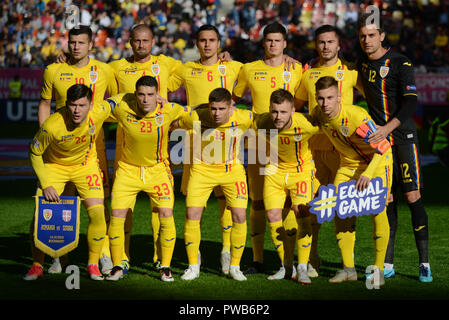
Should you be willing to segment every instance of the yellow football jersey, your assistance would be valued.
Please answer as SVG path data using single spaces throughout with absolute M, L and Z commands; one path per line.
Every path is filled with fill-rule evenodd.
M 366 110 L 358 106 L 352 105 L 340 105 L 340 113 L 334 118 L 330 119 L 326 119 L 325 115 L 317 107 L 313 115 L 315 119 L 317 119 L 320 126 L 323 131 L 335 147 L 340 152 L 340 166 L 356 167 L 362 165 L 366 165 L 370 163 L 377 151 L 374 149 L 359 136 L 356 133 L 356 129 L 362 124 L 372 119 Z M 388 152 L 391 153 L 391 147 Z
M 243 164 L 241 151 L 243 151 L 242 137 L 246 130 L 252 126 L 253 114 L 250 110 L 234 109 L 232 114 L 228 122 L 219 126 L 215 125 L 208 107 L 200 107 L 182 118 L 179 122 L 180 127 L 189 130 L 193 130 L 193 146 L 190 147 L 193 149 L 193 164 L 202 164 L 224 166 L 226 171 L 230 171 L 233 164 Z M 195 125 L 200 121 L 200 126 Z M 201 143 L 196 141 L 201 138 Z M 201 145 L 197 148 L 195 144 Z
M 332 66 L 328 67 L 321 66 L 319 60 L 308 69 L 304 71 L 300 85 L 295 94 L 295 98 L 305 101 L 308 101 L 309 113 L 318 105 L 315 96 L 315 84 L 319 78 L 326 76 L 333 76 L 338 82 L 339 88 L 339 92 L 342 98 L 342 104 L 353 104 L 354 90 L 357 84 L 357 80 L 358 74 L 356 70 L 350 67 L 345 63 L 338 59 L 337 63 Z
M 47 100 L 51 100 L 53 95 L 56 101 L 56 110 L 65 106 L 67 90 L 74 84 L 84 84 L 92 89 L 93 95 L 92 101 L 95 103 L 100 103 L 104 100 L 106 91 L 109 96 L 117 94 L 117 84 L 114 78 L 113 70 L 105 63 L 90 58 L 88 64 L 82 68 L 78 68 L 67 63 L 54 63 L 50 65 L 44 70 L 43 77 L 43 84 L 41 92 L 41 98 Z
M 277 144 L 278 162 L 277 166 L 279 169 L 297 172 L 302 172 L 304 167 L 311 165 L 312 155 L 309 145 L 309 141 L 310 137 L 319 132 L 320 128 L 312 124 L 308 116 L 300 113 L 294 113 L 292 117 L 292 122 L 290 127 L 277 133 Z M 255 129 L 274 129 L 272 117 L 270 113 L 265 113 L 255 117 L 254 126 Z M 268 135 L 266 140 L 269 141 Z M 267 130 L 267 135 L 270 133 Z
M 319 59 L 307 69 L 303 74 L 301 82 L 299 87 L 295 94 L 295 98 L 304 101 L 308 101 L 309 115 L 317 105 L 315 94 L 315 84 L 319 78 L 326 76 L 332 76 L 338 81 L 339 89 L 338 87 L 342 100 L 342 104 L 353 104 L 354 88 L 356 87 L 358 74 L 356 70 L 350 67 L 345 63 L 338 59 L 337 63 L 329 67 L 321 66 Z M 329 141 L 323 134 L 319 134 L 311 140 L 311 144 L 314 150 L 332 150 L 332 145 Z
M 181 61 L 175 59 L 161 54 L 157 56 L 151 56 L 150 60 L 144 63 L 135 62 L 125 58 L 108 63 L 112 68 L 118 84 L 118 93 L 131 93 L 135 92 L 135 84 L 139 78 L 146 75 L 155 77 L 158 83 L 158 91 L 161 96 L 166 99 L 167 97 L 167 90 L 168 78 L 178 66 L 182 65 Z
M 96 159 L 95 139 L 102 127 L 103 122 L 111 115 L 111 106 L 107 103 L 94 104 L 93 109 L 89 112 L 85 122 L 70 132 L 67 128 L 65 120 L 69 117 L 69 110 L 65 107 L 59 109 L 48 118 L 45 121 L 34 138 L 30 145 L 30 152 L 38 156 L 42 155 L 44 162 L 54 163 L 64 165 L 72 165 L 85 164 L 92 159 Z
M 200 61 L 188 62 L 178 67 L 174 73 L 170 77 L 168 87 L 170 91 L 176 91 L 179 87 L 184 86 L 186 90 L 187 103 L 189 106 L 193 106 L 208 102 L 210 92 L 216 88 L 225 88 L 232 92 L 240 70 L 242 63 L 237 61 L 218 61 L 216 64 L 208 66 L 201 64 Z
M 234 94 L 238 97 L 242 97 L 248 89 L 250 90 L 252 99 L 252 111 L 256 114 L 264 113 L 269 111 L 270 97 L 271 93 L 278 89 L 286 89 L 294 95 L 300 84 L 302 73 L 302 66 L 297 64 L 294 69 L 287 70 L 285 64 L 275 67 L 269 66 L 262 60 L 257 60 L 257 61 L 245 64 L 243 66 L 240 71 L 236 85 L 234 89 Z
M 137 99 L 133 93 L 126 93 L 117 95 L 108 99 L 109 103 L 114 105 L 113 111 L 113 115 L 117 121 L 121 124 L 125 132 L 123 149 L 120 161 L 137 166 L 152 166 L 169 158 L 168 151 L 169 132 L 170 124 L 185 114 L 189 112 L 190 109 L 175 103 L 167 103 L 162 107 L 159 105 L 154 112 L 148 114 L 143 117 L 139 116 L 137 112 Z

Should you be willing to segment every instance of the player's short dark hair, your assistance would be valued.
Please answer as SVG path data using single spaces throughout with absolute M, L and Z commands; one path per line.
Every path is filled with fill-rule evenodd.
M 231 104 L 232 100 L 232 96 L 230 92 L 227 89 L 223 88 L 217 88 L 213 90 L 212 90 L 210 94 L 209 95 L 209 103 L 216 102 L 224 102 L 228 104 Z
M 287 31 L 285 27 L 281 24 L 277 22 L 272 22 L 274 23 L 269 24 L 264 28 L 263 33 L 263 38 L 265 39 L 268 34 L 273 33 L 281 33 L 283 36 L 284 40 L 287 40 Z
M 315 88 L 316 92 L 327 89 L 333 86 L 337 87 L 338 89 L 338 84 L 337 80 L 333 77 L 329 76 L 325 76 L 318 79 L 318 80 L 315 84 Z
M 73 84 L 67 91 L 67 97 L 66 104 L 77 100 L 85 97 L 86 98 L 90 101 L 92 100 L 92 96 L 93 94 L 91 89 L 87 86 L 83 84 Z
M 317 40 L 318 36 L 324 33 L 333 32 L 335 33 L 338 39 L 339 42 L 341 34 L 341 33 L 340 29 L 335 26 L 326 24 L 328 25 L 323 25 L 316 29 L 315 32 L 315 41 Z
M 292 94 L 288 91 L 284 89 L 278 89 L 274 91 L 273 91 L 270 97 L 270 105 L 274 103 L 275 104 L 281 104 L 286 101 L 288 101 L 293 107 L 294 103 L 294 98 Z
M 198 40 L 200 32 L 205 31 L 214 31 L 216 34 L 219 41 L 220 39 L 220 35 L 218 29 L 214 26 L 210 24 L 204 24 L 206 25 L 202 25 L 198 30 L 196 34 L 196 39 Z
M 80 25 L 78 26 L 73 28 L 69 30 L 68 38 L 69 37 L 76 35 L 86 34 L 90 43 L 92 40 L 92 31 L 90 27 L 85 25 Z
M 143 86 L 155 87 L 157 92 L 158 90 L 158 83 L 156 79 L 154 77 L 150 76 L 142 76 L 142 77 L 138 79 L 135 86 L 137 92 L 138 88 L 138 87 Z
M 380 34 L 385 32 L 384 31 L 383 24 L 379 17 L 379 19 L 375 19 L 374 15 L 374 11 L 369 13 L 362 13 L 359 17 L 357 23 L 357 32 L 359 33 L 362 27 L 373 24 L 377 26 L 376 27 Z
M 152 37 L 154 37 L 154 34 L 152 29 L 151 26 L 141 23 L 143 24 L 138 24 L 133 26 L 130 31 L 130 39 L 133 39 L 134 37 L 134 33 L 141 30 L 148 30 L 151 34 Z

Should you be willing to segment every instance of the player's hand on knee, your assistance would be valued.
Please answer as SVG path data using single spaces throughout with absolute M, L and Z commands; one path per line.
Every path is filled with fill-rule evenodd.
M 43 194 L 46 200 L 48 201 L 55 202 L 59 202 L 60 200 L 59 196 L 56 190 L 51 186 L 49 186 L 43 190 Z
M 367 177 L 362 175 L 363 176 L 360 176 L 356 183 L 355 187 L 358 191 L 362 191 L 366 188 L 368 187 L 370 180 L 371 179 Z

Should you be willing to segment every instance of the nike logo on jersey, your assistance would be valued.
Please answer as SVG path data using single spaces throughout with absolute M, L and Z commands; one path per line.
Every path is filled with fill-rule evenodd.
M 104 239 L 106 237 L 103 237 L 99 238 L 93 238 L 94 241 L 100 241 Z
M 312 245 L 311 244 L 311 243 L 306 244 L 308 245 L 302 245 L 302 247 L 306 248 Z
M 417 232 L 421 230 L 427 226 L 424 225 L 422 226 L 417 227 L 419 228 L 414 228 L 414 231 Z

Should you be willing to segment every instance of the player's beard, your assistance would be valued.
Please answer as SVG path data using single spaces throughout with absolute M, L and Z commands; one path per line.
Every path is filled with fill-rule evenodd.
M 284 130 L 285 129 L 290 127 L 292 122 L 292 116 L 290 116 L 288 120 L 286 122 L 282 127 L 283 128 L 277 128 L 277 129 L 279 132 Z

